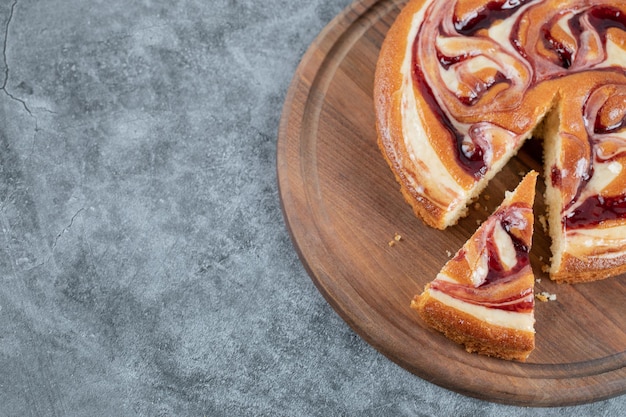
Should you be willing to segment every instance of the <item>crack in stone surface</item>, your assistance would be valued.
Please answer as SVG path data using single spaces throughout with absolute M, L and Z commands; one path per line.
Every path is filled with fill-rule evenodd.
M 8 42 L 8 37 L 9 29 L 11 22 L 13 18 L 14 10 L 18 0 L 14 0 L 11 6 L 8 19 L 5 28 L 5 34 L 3 45 L 3 61 L 5 65 L 5 77 L 4 81 L 2 85 L 2 90 L 6 90 L 6 86 L 8 82 L 9 74 L 9 68 L 7 62 L 7 58 L 6 54 Z
M 30 116 L 35 117 L 24 100 L 14 95 L 8 91 L 7 86 L 10 72 L 8 63 L 7 54 L 9 31 L 10 26 L 13 19 L 15 9 L 17 5 L 18 1 L 14 0 L 11 6 L 5 29 L 4 37 L 3 48 L 2 52 L 3 62 L 5 66 L 5 77 L 1 89 L 8 97 L 15 101 L 19 102 Z M 35 119 L 37 124 L 36 117 Z
M 58 240 L 62 237 L 61 236 L 67 232 L 69 232 L 76 218 L 79 214 L 85 210 L 85 209 L 86 208 L 82 207 L 74 214 L 70 220 L 70 223 L 57 234 L 54 241 L 52 247 L 52 251 L 56 248 Z

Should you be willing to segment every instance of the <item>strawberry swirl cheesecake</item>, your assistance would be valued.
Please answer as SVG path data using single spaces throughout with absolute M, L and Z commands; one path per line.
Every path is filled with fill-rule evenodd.
M 379 146 L 399 184 L 402 194 L 417 216 L 430 226 L 440 229 L 453 225 L 467 213 L 468 206 L 531 136 L 543 140 L 547 214 L 552 243 L 551 278 L 558 282 L 576 283 L 602 279 L 626 272 L 626 82 L 626 2 L 622 1 L 436 0 L 410 0 L 390 29 L 382 46 L 376 69 L 374 96 Z

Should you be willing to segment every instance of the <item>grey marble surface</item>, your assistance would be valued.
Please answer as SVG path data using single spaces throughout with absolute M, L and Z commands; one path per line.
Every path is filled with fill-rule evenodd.
M 505 406 L 468 398 L 427 383 L 386 359 L 355 334 L 324 301 L 303 269 L 289 240 L 280 209 L 275 170 L 276 137 L 282 104 L 295 67 L 315 35 L 351 0 L 183 1 L 1 0 L 0 11 L 0 219 L 0 416 L 443 416 L 626 415 L 626 396 L 571 408 L 537 409 Z

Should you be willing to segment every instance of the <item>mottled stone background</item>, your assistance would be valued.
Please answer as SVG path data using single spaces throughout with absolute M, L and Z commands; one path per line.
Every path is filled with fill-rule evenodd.
M 626 397 L 567 409 L 531 409 L 502 406 L 467 398 L 425 382 L 387 360 L 352 332 L 321 297 L 299 262 L 284 225 L 278 198 L 275 169 L 276 138 L 282 103 L 297 63 L 314 37 L 350 0 L 182 1 L 151 0 L 1 0 L 0 11 L 0 281 L 0 416 L 502 416 L 569 414 L 614 416 L 626 414 Z

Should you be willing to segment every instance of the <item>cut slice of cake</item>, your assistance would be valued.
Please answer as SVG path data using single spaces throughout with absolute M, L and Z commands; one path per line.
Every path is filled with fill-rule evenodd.
M 412 300 L 411 307 L 417 311 L 426 323 L 453 341 L 463 345 L 467 351 L 510 360 L 525 361 L 535 345 L 534 318 L 534 278 L 529 259 L 529 253 L 532 241 L 534 215 L 532 209 L 534 201 L 537 172 L 529 172 L 515 190 L 507 193 L 502 204 L 478 229 L 451 260 L 447 262 L 434 280 L 426 285 L 423 293 Z

